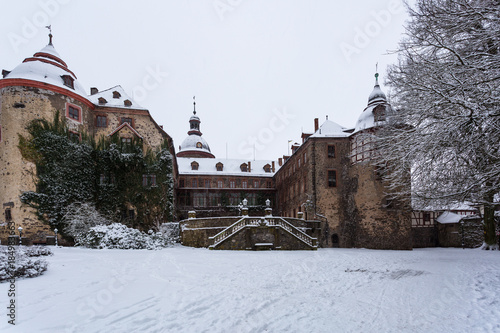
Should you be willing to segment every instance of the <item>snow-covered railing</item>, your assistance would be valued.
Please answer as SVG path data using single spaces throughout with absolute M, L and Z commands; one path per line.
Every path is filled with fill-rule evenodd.
M 317 248 L 317 239 L 310 236 L 300 230 L 284 219 L 280 217 L 242 217 L 242 218 L 214 236 L 208 238 L 213 241 L 209 248 L 214 249 L 220 244 L 234 235 L 241 230 L 247 227 L 279 227 L 305 244 L 313 248 Z

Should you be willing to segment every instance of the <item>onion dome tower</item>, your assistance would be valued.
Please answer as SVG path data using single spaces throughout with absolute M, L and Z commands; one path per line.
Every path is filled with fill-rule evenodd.
M 194 100 L 193 105 L 194 106 L 193 113 L 189 121 L 190 125 L 190 129 L 188 132 L 188 136 L 182 143 L 179 148 L 179 151 L 176 156 L 179 157 L 208 158 L 215 158 L 215 156 L 211 153 L 210 148 L 207 142 L 202 138 L 202 134 L 200 130 L 200 118 L 196 114 L 196 103 Z
M 373 90 L 368 98 L 368 104 L 358 119 L 354 132 L 355 133 L 365 130 L 377 127 L 377 126 L 381 125 L 386 121 L 386 117 L 390 115 L 393 111 L 391 105 L 387 102 L 387 98 L 385 94 L 381 89 L 378 80 L 379 73 L 375 73 L 375 84 Z

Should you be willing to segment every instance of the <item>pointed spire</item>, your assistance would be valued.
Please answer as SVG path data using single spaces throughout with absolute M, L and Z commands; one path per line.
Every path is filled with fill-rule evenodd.
M 195 96 L 193 96 L 193 108 L 194 106 L 193 114 L 196 115 L 196 107 Z
M 52 43 L 52 39 L 53 35 L 52 34 L 51 25 L 46 26 L 44 27 L 47 28 L 49 31 L 49 45 L 53 45 Z

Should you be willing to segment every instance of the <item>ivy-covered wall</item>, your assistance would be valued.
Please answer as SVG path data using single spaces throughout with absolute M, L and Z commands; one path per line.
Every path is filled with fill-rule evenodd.
M 113 221 L 120 221 L 130 226 L 145 230 L 158 227 L 160 223 L 172 220 L 173 206 L 173 182 L 172 157 L 166 143 L 158 151 L 144 150 L 142 141 L 138 139 L 125 144 L 117 137 L 100 138 L 96 143 L 95 138 L 82 134 L 82 138 L 75 138 L 67 129 L 63 121 L 57 113 L 52 122 L 41 119 L 33 120 L 28 127 L 29 137 L 19 136 L 19 148 L 24 158 L 36 164 L 36 191 L 24 192 L 21 196 L 22 202 L 36 209 L 38 218 L 50 225 L 52 229 L 57 228 L 64 234 L 64 217 L 68 206 L 73 203 L 90 203 L 103 215 Z

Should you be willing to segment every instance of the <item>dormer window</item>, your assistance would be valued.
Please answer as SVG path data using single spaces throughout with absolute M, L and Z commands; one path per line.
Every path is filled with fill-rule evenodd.
M 191 164 L 192 171 L 193 170 L 198 170 L 199 166 L 199 163 L 195 161 L 194 160 Z
M 61 77 L 63 80 L 64 85 L 72 89 L 74 89 L 74 79 L 69 75 L 62 75 Z
M 132 102 L 131 101 L 127 99 L 127 100 L 124 101 L 124 105 L 128 107 L 132 106 Z
M 113 91 L 113 98 L 118 99 L 122 96 L 121 95 L 119 92 L 115 91 Z
M 216 170 L 219 171 L 223 171 L 223 164 L 220 162 L 216 164 Z
M 240 165 L 240 168 L 242 172 L 248 172 L 248 165 L 245 163 L 244 163 Z
M 107 100 L 105 98 L 101 97 L 99 97 L 98 100 L 99 104 L 102 105 L 107 103 Z
M 268 164 L 266 164 L 263 168 L 266 173 L 270 173 L 271 171 L 271 166 Z

